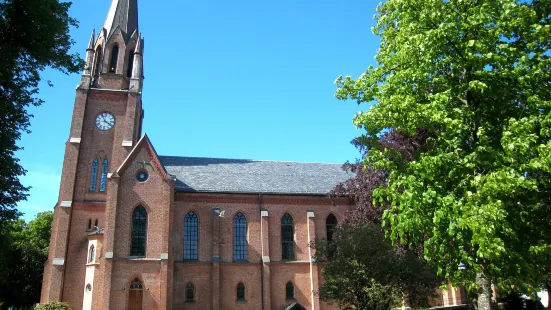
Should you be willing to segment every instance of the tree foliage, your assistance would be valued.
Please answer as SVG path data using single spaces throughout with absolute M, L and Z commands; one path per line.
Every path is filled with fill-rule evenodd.
M 22 185 L 19 180 L 20 176 L 25 174 L 24 168 L 20 164 L 14 153 L 19 149 L 16 143 L 20 138 L 22 132 L 29 132 L 29 128 L 31 115 L 26 111 L 29 106 L 38 106 L 44 102 L 37 97 L 38 91 L 38 85 L 41 79 L 40 74 L 46 67 L 51 67 L 65 73 L 77 73 L 84 63 L 77 54 L 70 54 L 69 48 L 74 44 L 69 35 L 69 28 L 77 25 L 77 21 L 67 14 L 72 3 L 55 0 L 0 0 L 0 185 L 0 221 L 16 219 L 19 214 L 16 208 L 17 202 L 26 199 L 28 188 Z
M 423 244 L 425 258 L 438 266 L 439 274 L 457 283 L 473 282 L 476 274 L 483 289 L 479 304 L 489 301 L 489 281 L 504 287 L 514 286 L 526 293 L 537 288 L 550 262 L 551 216 L 550 198 L 551 148 L 551 60 L 549 51 L 551 46 L 551 0 L 386 0 L 379 5 L 374 32 L 382 39 L 375 66 L 371 66 L 357 79 L 338 77 L 336 96 L 340 99 L 355 99 L 358 103 L 377 102 L 371 109 L 357 114 L 353 123 L 367 131 L 362 141 L 369 150 L 364 165 L 388 172 L 388 183 L 380 186 L 374 191 L 373 198 L 377 205 L 390 206 L 383 214 L 383 224 L 392 240 L 411 245 Z M 381 142 L 381 135 L 391 128 L 405 135 L 414 136 L 421 130 L 427 132 L 424 148 L 414 153 L 410 161 L 404 162 L 401 155 Z M 458 268 L 461 263 L 467 266 L 466 271 Z
M 36 310 L 71 310 L 68 304 L 63 302 L 49 302 L 38 305 L 35 309 Z
M 7 254 L 8 259 L 6 278 L 0 285 L 0 299 L 4 304 L 19 307 L 29 307 L 39 302 L 40 298 L 44 265 L 48 256 L 49 242 L 53 217 L 53 211 L 46 211 L 38 214 L 35 219 L 26 224 L 22 219 L 10 222 L 9 238 L 10 244 L 4 250 Z
M 320 299 L 337 304 L 344 309 L 377 309 L 386 310 L 394 307 L 401 306 L 404 295 L 411 307 L 428 306 L 428 297 L 434 295 L 439 282 L 434 269 L 430 267 L 413 252 L 403 248 L 394 248 L 389 240 L 385 239 L 384 233 L 379 225 L 368 222 L 360 225 L 345 224 L 338 227 L 335 232 L 335 239 L 331 241 L 323 240 L 316 243 L 316 260 L 328 260 L 322 270 L 324 277 L 324 282 L 320 287 Z

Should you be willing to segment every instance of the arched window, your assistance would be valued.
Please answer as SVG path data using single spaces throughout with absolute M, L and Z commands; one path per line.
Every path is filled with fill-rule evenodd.
M 334 230 L 337 224 L 337 220 L 335 216 L 332 214 L 331 214 L 327 217 L 326 222 L 326 228 L 327 240 L 332 242 Z
M 184 260 L 198 260 L 198 219 L 196 215 L 192 210 L 185 216 L 184 223 Z
M 191 302 L 195 301 L 195 296 L 194 291 L 195 293 L 195 288 L 193 284 L 190 282 L 186 285 L 185 294 L 185 302 Z
M 95 221 L 95 223 L 94 227 L 100 227 L 98 226 L 99 222 L 97 218 Z
M 95 249 L 94 245 L 91 245 L 89 251 L 88 263 L 94 263 L 95 261 Z
M 243 283 L 239 283 L 237 286 L 236 290 L 236 294 L 237 300 L 245 300 L 245 287 Z
M 247 222 L 245 216 L 240 212 L 235 215 L 234 220 L 233 226 L 234 242 L 233 247 L 234 245 L 234 260 L 247 260 Z
M 105 192 L 106 190 L 106 182 L 108 170 L 108 162 L 107 158 L 105 158 L 102 165 L 102 168 L 100 180 L 100 192 Z
M 112 46 L 111 57 L 109 69 L 109 72 L 114 73 L 116 72 L 118 57 L 119 52 L 119 48 L 117 44 L 116 44 Z
M 294 294 L 294 286 L 292 282 L 288 282 L 286 285 L 285 291 L 286 293 L 286 299 L 295 299 Z
M 142 283 L 138 280 L 137 279 L 131 283 L 129 291 L 129 304 L 128 309 L 131 310 L 142 310 L 143 292 L 143 287 Z
M 294 235 L 293 218 L 287 213 L 281 218 L 281 227 L 282 249 L 282 260 L 295 260 L 294 241 Z
M 135 208 L 132 217 L 132 222 L 131 249 L 130 256 L 136 256 L 141 257 L 145 256 L 146 250 L 147 221 L 147 212 L 143 206 L 139 206 Z
M 96 78 L 99 77 L 101 69 L 102 58 L 102 53 L 101 46 L 97 46 L 99 47 L 96 49 L 94 62 L 95 62 L 94 68 L 94 72 L 93 76 Z
M 91 227 L 92 223 L 92 219 L 90 218 L 88 222 L 88 228 L 86 229 L 91 230 L 92 229 L 92 225 Z
M 127 77 L 132 77 L 133 64 L 134 60 L 134 52 L 130 51 L 129 54 L 127 68 Z
M 92 192 L 96 191 L 97 178 L 97 174 L 99 162 L 98 159 L 94 159 L 93 163 L 92 164 L 91 174 L 89 191 Z

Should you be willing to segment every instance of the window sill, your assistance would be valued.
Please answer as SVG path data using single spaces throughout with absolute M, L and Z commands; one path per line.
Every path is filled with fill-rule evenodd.
M 236 303 L 247 303 L 247 300 L 245 299 L 236 299 Z
M 186 300 L 183 302 L 188 303 L 194 303 L 197 301 L 193 300 Z

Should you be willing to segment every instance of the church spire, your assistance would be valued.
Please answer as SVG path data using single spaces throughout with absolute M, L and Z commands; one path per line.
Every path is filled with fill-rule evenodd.
M 103 28 L 104 28 L 107 40 L 118 27 L 123 32 L 125 41 L 128 41 L 131 35 L 136 31 L 138 31 L 138 7 L 137 0 L 112 0 L 112 3 Z

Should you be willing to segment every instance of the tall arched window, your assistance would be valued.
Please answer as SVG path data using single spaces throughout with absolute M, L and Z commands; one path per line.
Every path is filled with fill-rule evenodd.
M 284 260 L 295 260 L 294 241 L 294 235 L 293 218 L 287 213 L 282 217 L 281 222 L 282 258 Z
M 294 294 L 294 286 L 292 282 L 288 282 L 286 285 L 285 291 L 286 293 L 286 299 L 295 299 Z
M 129 291 L 129 305 L 128 309 L 131 310 L 142 310 L 143 292 L 143 287 L 142 283 L 138 280 L 137 279 L 131 283 Z
M 185 294 L 185 301 L 187 302 L 191 302 L 195 301 L 195 296 L 194 291 L 195 293 L 195 288 L 193 284 L 190 282 L 186 285 Z
M 98 159 L 95 159 L 92 164 L 91 173 L 90 184 L 89 191 L 92 192 L 96 191 L 97 178 L 97 174 L 99 162 Z
M 108 170 L 108 162 L 107 158 L 105 158 L 102 164 L 102 168 L 100 180 L 100 192 L 105 192 L 106 190 L 106 182 Z
M 139 206 L 135 208 L 132 217 L 132 222 L 131 249 L 130 256 L 144 257 L 146 252 L 147 221 L 147 212 L 143 206 Z
M 109 72 L 114 73 L 116 72 L 118 58 L 119 50 L 119 46 L 116 44 L 112 46 L 111 57 L 109 69 Z
M 94 263 L 95 261 L 95 249 L 94 245 L 91 245 L 89 251 L 88 263 Z
M 236 294 L 237 300 L 245 300 L 245 287 L 243 283 L 239 283 L 237 286 L 236 290 Z
M 99 224 L 99 223 L 98 219 L 95 219 L 95 223 L 94 226 L 96 227 L 100 227 L 98 226 Z
M 129 54 L 127 68 L 127 77 L 132 77 L 133 64 L 134 60 L 134 52 L 130 51 Z
M 97 46 L 99 47 L 96 49 L 94 62 L 95 62 L 94 68 L 94 72 L 93 74 L 94 78 L 100 77 L 99 76 L 101 71 L 102 55 L 103 57 L 102 53 L 101 46 Z
M 185 216 L 184 223 L 184 260 L 198 260 L 198 219 L 196 215 L 192 210 Z
M 90 218 L 88 222 L 88 228 L 86 229 L 91 230 L 92 228 L 92 219 Z
M 234 251 L 234 260 L 247 260 L 247 222 L 245 216 L 240 212 L 235 215 L 234 220 L 233 226 L 234 232 L 233 231 L 234 237 L 234 245 L 233 243 Z
M 332 214 L 331 214 L 327 217 L 326 222 L 326 228 L 327 240 L 332 242 L 334 230 L 337 224 L 337 220 L 335 216 Z

